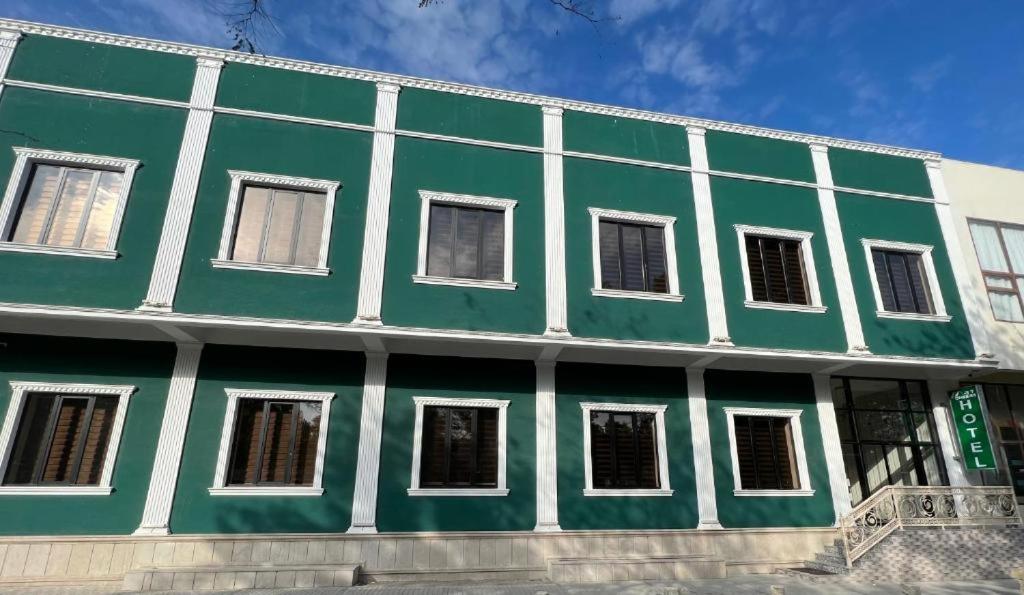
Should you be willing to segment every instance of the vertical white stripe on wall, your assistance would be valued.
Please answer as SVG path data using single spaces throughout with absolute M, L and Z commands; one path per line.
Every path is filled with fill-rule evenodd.
M 833 180 L 828 157 L 828 146 L 821 144 L 810 144 L 810 150 L 817 183 L 818 198 L 834 277 L 838 294 L 839 306 L 844 325 L 848 346 L 848 353 L 869 353 L 864 337 L 845 246 L 836 203 Z
M 368 199 L 356 319 L 352 322 L 360 324 L 381 325 L 382 291 L 384 278 L 390 203 L 391 199 L 398 97 L 400 90 L 398 85 L 378 82 Z
M 717 504 L 709 426 L 703 368 L 687 368 L 687 398 L 689 407 L 698 507 L 698 529 L 722 529 L 717 514 Z
M 692 169 L 691 175 L 701 262 L 701 269 L 705 293 L 710 343 L 720 345 L 732 345 L 728 329 L 722 284 L 720 263 L 710 184 L 708 159 L 705 140 L 706 129 L 695 126 L 687 126 L 687 135 Z
M 812 376 L 816 399 L 817 414 L 822 437 L 823 446 L 836 520 L 836 525 L 851 509 L 851 502 L 842 451 L 842 447 L 836 419 L 829 375 L 815 374 Z
M 149 288 L 141 309 L 171 311 L 179 279 L 209 134 L 213 117 L 213 110 L 220 73 L 223 67 L 223 60 L 219 58 L 199 57 L 185 128 Z
M 182 344 L 177 345 L 177 353 L 170 383 L 149 486 L 141 523 L 135 535 L 169 535 L 169 521 L 175 493 L 200 360 L 202 344 Z
M 556 363 L 552 361 L 539 362 L 536 365 L 536 432 L 537 462 L 536 467 L 537 479 L 537 520 L 535 531 L 544 532 L 561 531 L 558 519 L 557 471 L 557 459 L 556 440 L 557 436 L 555 383 Z
M 360 428 L 357 465 L 351 524 L 348 533 L 377 533 L 375 522 L 377 505 L 378 483 L 385 399 L 387 368 L 387 353 L 367 353 Z
M 933 405 L 933 415 L 942 453 L 943 461 L 946 468 L 948 482 L 950 486 L 967 486 L 971 485 L 963 467 L 962 462 L 958 457 L 959 450 L 956 445 L 957 439 L 949 421 L 948 411 L 949 401 L 949 392 L 952 383 L 939 380 L 929 380 L 927 384 L 930 398 Z
M 20 32 L 15 30 L 0 29 L 0 96 L 2 96 L 3 88 L 3 79 L 7 76 L 7 72 L 13 57 L 14 52 L 22 36 Z
M 992 358 L 991 349 L 986 322 L 989 318 L 990 312 L 984 292 L 980 289 L 972 286 L 967 269 L 964 247 L 961 243 L 954 221 L 951 204 L 951 197 L 948 195 L 941 169 L 941 162 L 937 159 L 925 160 L 926 169 L 935 202 L 936 213 L 954 276 L 971 334 L 976 357 L 981 358 Z
M 563 109 L 558 107 L 544 106 L 543 112 L 544 162 L 544 175 L 546 302 L 547 335 L 569 336 L 567 319 L 565 236 L 563 169 L 563 134 L 562 123 Z

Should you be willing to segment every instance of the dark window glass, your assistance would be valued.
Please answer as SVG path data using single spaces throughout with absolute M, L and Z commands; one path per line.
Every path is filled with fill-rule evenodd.
M 872 249 L 872 257 L 883 305 L 885 311 L 935 314 L 928 285 L 922 255 L 915 253 L 890 250 Z
M 735 425 L 735 434 L 742 489 L 776 489 L 787 490 L 800 488 L 795 458 L 790 418 L 736 415 L 734 419 Z
M 599 224 L 599 243 L 601 270 L 601 288 L 662 293 L 669 293 L 664 229 L 659 226 L 640 225 L 602 220 Z
M 497 487 L 498 473 L 498 408 L 470 408 L 425 406 L 423 416 L 423 430 L 421 450 L 420 487 L 440 488 Z
M 985 485 L 1012 485 L 1020 500 L 1024 501 L 1024 386 L 1016 385 L 985 384 L 983 387 L 989 420 L 994 430 L 992 437 L 994 442 L 1001 450 L 1004 458 L 1005 466 L 1001 465 L 999 470 L 994 472 L 981 472 Z
M 753 301 L 806 305 L 808 301 L 801 241 L 748 235 L 745 238 L 747 258 Z
M 616 488 L 655 489 L 660 488 L 660 479 L 656 438 L 655 415 L 650 413 L 590 411 L 591 435 L 591 460 L 593 489 Z
M 27 398 L 13 445 L 10 460 L 4 481 L 4 485 L 98 485 L 102 474 L 103 466 L 112 431 L 117 405 L 117 396 L 68 396 L 56 394 L 30 394 Z
M 322 404 L 318 402 L 298 401 L 278 401 L 254 399 L 239 399 L 235 425 L 230 469 L 228 473 L 228 485 L 312 485 L 314 480 L 317 447 L 320 429 Z
M 427 274 L 431 276 L 463 278 L 500 281 L 504 279 L 504 212 L 495 210 L 437 204 L 430 206 L 430 218 L 428 232 Z

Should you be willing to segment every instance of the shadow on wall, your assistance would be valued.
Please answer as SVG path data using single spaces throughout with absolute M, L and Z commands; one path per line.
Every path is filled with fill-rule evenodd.
M 880 321 L 876 324 L 877 331 L 868 338 L 869 347 L 873 352 L 883 354 L 887 353 L 912 355 L 926 357 L 941 357 L 957 359 L 971 359 L 975 357 L 971 335 L 969 330 L 961 317 L 954 317 L 952 321 L 946 323 L 890 320 Z M 909 324 L 915 327 L 903 326 Z

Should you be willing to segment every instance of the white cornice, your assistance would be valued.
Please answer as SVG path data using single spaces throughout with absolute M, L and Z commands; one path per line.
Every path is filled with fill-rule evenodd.
M 922 159 L 940 159 L 939 153 L 759 127 L 585 102 L 560 99 L 525 93 L 397 75 L 297 60 L 256 55 L 178 43 L 7 19 L 0 19 L 0 28 L 31 34 L 42 35 L 181 55 L 194 56 L 322 75 L 369 81 L 381 84 L 425 89 L 541 106 L 548 111 L 563 109 L 721 131 L 899 156 Z

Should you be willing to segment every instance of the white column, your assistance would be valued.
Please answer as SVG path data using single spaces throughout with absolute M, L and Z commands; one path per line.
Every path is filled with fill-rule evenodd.
M 696 126 L 687 126 L 687 133 L 692 171 L 691 172 L 699 246 L 709 328 L 710 344 L 732 345 L 727 323 L 712 198 L 710 189 L 709 166 L 705 140 L 706 129 Z
M 856 299 L 836 203 L 833 180 L 828 157 L 828 146 L 821 144 L 811 144 L 810 149 L 818 187 L 817 191 L 830 258 L 838 295 L 840 312 L 843 320 L 849 353 L 868 353 L 868 348 L 865 341 Z
M 949 387 L 947 383 L 939 380 L 928 380 L 928 387 L 929 395 L 933 404 L 933 415 L 948 479 L 951 486 L 967 486 L 971 484 L 965 473 L 956 443 L 957 439 L 949 422 Z
M 203 344 L 178 344 L 176 357 L 169 388 L 148 491 L 141 523 L 135 535 L 169 535 L 169 521 L 176 488 L 200 359 Z
M 141 309 L 168 311 L 172 309 L 181 269 L 209 134 L 213 117 L 213 109 L 223 60 L 219 58 L 199 57 L 185 128 L 153 270 L 149 287 Z
M 818 419 L 822 437 L 823 446 L 836 520 L 836 526 L 851 509 L 851 501 L 848 482 L 846 475 L 841 443 L 835 413 L 829 376 L 815 373 L 812 377 L 815 393 Z
M 563 142 L 562 119 L 563 109 L 559 107 L 543 106 L 543 111 L 545 236 L 546 305 L 547 335 L 568 336 L 567 315 L 565 238 L 563 167 Z
M 379 469 L 384 415 L 387 366 L 387 353 L 368 353 L 367 357 L 364 384 L 356 476 L 352 513 L 352 520 L 348 533 L 376 533 L 375 520 L 376 516 Z
M 7 72 L 13 57 L 14 52 L 22 36 L 19 31 L 6 29 L 0 29 L 0 95 L 2 95 L 3 89 L 3 79 L 7 76 Z
M 689 407 L 698 507 L 698 529 L 723 529 L 717 517 L 717 502 L 705 389 L 703 368 L 687 368 L 687 396 Z
M 536 493 L 537 523 L 534 531 L 545 532 L 561 531 L 558 518 L 557 473 L 557 461 L 556 438 L 557 438 L 555 376 L 556 363 L 552 361 L 538 361 L 536 365 L 536 445 L 537 457 L 536 468 L 537 478 Z
M 381 325 L 381 311 L 391 196 L 398 98 L 400 86 L 388 83 L 377 83 L 377 91 L 375 121 L 368 195 L 367 214 L 364 236 L 357 314 L 354 323 L 374 325 Z
M 930 159 L 925 161 L 926 169 L 935 202 L 936 213 L 960 296 L 967 322 L 969 326 L 977 358 L 993 358 L 986 322 L 989 318 L 990 312 L 986 297 L 980 288 L 972 286 L 967 269 L 966 253 L 956 230 L 951 205 L 951 199 L 947 192 L 942 173 L 940 159 Z

